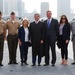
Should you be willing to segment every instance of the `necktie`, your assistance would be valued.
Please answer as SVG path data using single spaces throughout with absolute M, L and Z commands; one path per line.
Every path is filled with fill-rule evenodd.
M 49 29 L 50 26 L 50 20 L 47 21 L 48 27 Z

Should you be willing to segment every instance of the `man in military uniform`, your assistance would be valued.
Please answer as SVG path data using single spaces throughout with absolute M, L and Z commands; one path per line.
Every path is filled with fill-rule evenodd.
M 0 66 L 3 66 L 2 62 L 3 58 L 3 52 L 4 40 L 4 29 L 5 23 L 3 19 L 2 21 L 2 12 L 0 10 Z
M 16 60 L 16 55 L 18 42 L 18 35 L 17 37 L 19 26 L 20 28 L 20 23 L 15 19 L 16 17 L 14 12 L 11 12 L 10 17 L 11 19 L 8 21 L 6 23 L 5 29 L 8 29 L 8 33 L 7 40 L 9 52 L 9 63 L 7 64 L 18 64 Z

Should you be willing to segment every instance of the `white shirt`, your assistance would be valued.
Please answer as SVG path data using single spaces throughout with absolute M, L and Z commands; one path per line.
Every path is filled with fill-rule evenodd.
M 13 19 L 12 22 L 13 23 L 15 23 Z
M 25 32 L 25 42 L 28 42 L 29 31 L 28 28 L 24 28 Z
M 37 24 L 39 23 L 39 20 L 34 22 Z
M 16 19 L 12 20 L 11 18 L 12 23 L 16 23 L 15 22 L 14 20 Z
M 51 22 L 52 20 L 52 18 L 46 20 L 49 21 Z

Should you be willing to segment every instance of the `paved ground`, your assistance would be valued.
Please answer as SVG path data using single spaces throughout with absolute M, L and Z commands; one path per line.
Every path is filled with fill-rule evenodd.
M 48 66 L 44 67 L 46 66 L 37 67 L 39 66 L 33 67 L 31 66 L 32 62 L 31 64 L 31 48 L 29 48 L 29 50 L 28 59 L 29 57 L 28 62 L 29 65 L 28 66 L 24 65 L 25 66 L 20 66 L 20 59 L 19 50 L 18 48 L 17 55 L 17 60 L 19 64 L 17 65 L 8 65 L 8 60 L 9 62 L 8 57 L 8 52 L 7 43 L 5 40 L 4 51 L 4 58 L 3 62 L 4 66 L 2 67 L 0 67 L 0 75 L 75 75 L 75 66 L 71 65 L 71 62 L 73 62 L 72 58 L 73 60 L 72 55 L 73 57 L 72 52 L 72 44 L 70 41 L 69 47 L 69 51 L 68 49 L 69 53 L 69 58 L 68 62 L 69 62 L 67 66 L 60 65 L 60 60 L 61 62 L 60 55 L 60 51 L 57 47 L 57 59 L 56 66 L 54 67 Z M 42 60 L 42 66 L 44 63 L 44 57 Z

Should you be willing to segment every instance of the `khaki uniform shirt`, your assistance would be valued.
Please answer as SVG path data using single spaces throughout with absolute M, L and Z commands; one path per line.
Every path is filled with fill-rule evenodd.
M 4 33 L 5 21 L 1 19 L 0 22 L 0 34 L 3 34 Z
M 11 21 L 13 20 L 10 20 L 6 22 L 5 29 L 8 29 L 8 35 L 13 35 L 18 34 L 18 29 L 20 28 L 20 24 L 17 20 Z

